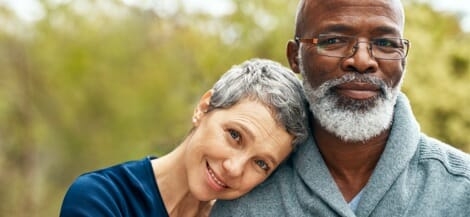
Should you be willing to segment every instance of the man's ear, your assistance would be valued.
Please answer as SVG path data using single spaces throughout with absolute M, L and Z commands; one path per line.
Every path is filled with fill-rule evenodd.
M 192 120 L 194 126 L 197 127 L 199 124 L 204 115 L 206 114 L 209 108 L 210 102 L 213 92 L 212 88 L 211 90 L 209 90 L 204 94 L 203 95 L 200 100 L 194 111 L 193 117 Z
M 287 44 L 286 53 L 287 58 L 291 69 L 296 73 L 300 73 L 299 64 L 298 54 L 299 50 L 299 45 L 293 40 L 289 40 Z

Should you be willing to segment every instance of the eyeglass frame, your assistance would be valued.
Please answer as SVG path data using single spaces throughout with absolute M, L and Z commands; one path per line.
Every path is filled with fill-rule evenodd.
M 301 38 L 297 36 L 296 35 L 294 39 L 297 44 L 301 44 L 299 43 L 302 42 L 314 45 L 317 48 L 317 54 L 324 56 L 333 57 L 343 58 L 347 57 L 351 57 L 355 55 L 357 51 L 360 42 L 361 43 L 365 43 L 369 44 L 368 48 L 369 52 L 369 55 L 374 58 L 384 60 L 401 60 L 406 58 L 408 54 L 410 46 L 410 42 L 408 39 L 395 37 L 384 37 L 374 38 L 368 41 L 360 41 L 359 42 L 358 37 L 354 36 L 343 35 L 327 34 L 319 34 L 317 37 L 313 38 Z M 318 51 L 319 50 L 318 41 L 320 38 L 320 36 L 336 36 L 348 38 L 353 39 L 355 43 L 354 43 L 350 49 L 348 47 L 348 50 L 353 51 L 348 55 L 340 56 L 326 55 Z M 378 45 L 376 45 L 372 44 L 375 42 L 380 39 L 398 39 L 405 45 L 404 47 L 405 51 L 403 57 L 397 58 L 386 58 L 376 57 L 373 52 L 373 47 Z M 348 44 L 348 46 L 350 45 L 352 44 Z

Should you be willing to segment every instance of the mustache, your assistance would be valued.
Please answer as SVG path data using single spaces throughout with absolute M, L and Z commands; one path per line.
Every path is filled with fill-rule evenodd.
M 342 76 L 338 78 L 336 78 L 326 81 L 318 87 L 314 91 L 317 98 L 321 98 L 327 94 L 332 92 L 335 87 L 342 84 L 350 82 L 356 82 L 365 83 L 379 87 L 381 93 L 380 96 L 388 99 L 392 96 L 391 92 L 392 86 L 388 84 L 383 80 L 374 76 L 355 73 L 350 73 Z

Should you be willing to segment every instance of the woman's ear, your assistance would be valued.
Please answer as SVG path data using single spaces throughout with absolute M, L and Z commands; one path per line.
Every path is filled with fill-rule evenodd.
M 210 102 L 213 92 L 212 88 L 211 90 L 208 90 L 201 98 L 199 102 L 194 111 L 193 117 L 192 120 L 193 125 L 196 127 L 198 126 L 200 122 L 203 117 L 207 112 L 209 108 Z

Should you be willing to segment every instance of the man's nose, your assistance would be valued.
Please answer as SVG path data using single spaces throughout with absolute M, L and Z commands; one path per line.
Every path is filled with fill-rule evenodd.
M 378 64 L 372 53 L 372 48 L 370 43 L 365 41 L 359 41 L 353 46 L 352 50 L 351 55 L 345 59 L 343 63 L 343 67 L 348 71 L 354 71 L 360 73 L 372 73 L 378 70 Z
M 368 57 L 372 57 L 372 51 L 371 53 L 372 48 L 370 43 L 366 41 L 357 41 L 355 45 L 352 48 L 352 56 L 364 54 L 362 55 L 368 55 Z M 361 52 L 362 50 L 366 52 Z

